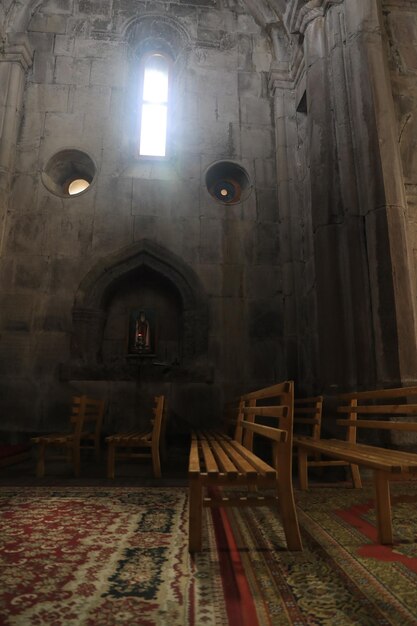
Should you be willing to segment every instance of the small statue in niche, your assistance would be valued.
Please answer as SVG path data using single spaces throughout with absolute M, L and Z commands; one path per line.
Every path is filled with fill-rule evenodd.
M 145 315 L 145 311 L 141 310 L 135 324 L 135 333 L 134 348 L 136 352 L 143 353 L 150 352 L 151 350 L 150 324 Z

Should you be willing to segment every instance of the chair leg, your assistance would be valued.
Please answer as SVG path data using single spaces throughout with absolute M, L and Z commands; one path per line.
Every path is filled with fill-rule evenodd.
M 115 445 L 113 442 L 109 442 L 108 446 L 107 461 L 107 476 L 110 480 L 115 478 Z
M 199 477 L 194 479 L 190 479 L 189 484 L 189 552 L 192 553 L 201 551 L 202 543 L 202 511 L 203 507 L 202 490 L 202 486 Z

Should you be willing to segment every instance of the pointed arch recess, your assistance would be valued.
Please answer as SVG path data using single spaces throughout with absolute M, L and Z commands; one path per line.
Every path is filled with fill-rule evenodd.
M 99 261 L 88 273 L 81 282 L 75 297 L 73 312 L 73 326 L 71 348 L 71 357 L 89 364 L 99 361 L 106 313 L 106 300 L 117 282 L 127 275 L 139 269 L 148 269 L 164 278 L 175 288 L 181 298 L 183 324 L 182 333 L 183 357 L 189 359 L 197 356 L 207 350 L 208 334 L 208 303 L 204 289 L 196 273 L 181 259 L 170 251 L 150 240 L 143 240 Z

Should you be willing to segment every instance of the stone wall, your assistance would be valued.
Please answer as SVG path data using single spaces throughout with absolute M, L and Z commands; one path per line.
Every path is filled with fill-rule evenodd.
M 417 379 L 415 269 L 412 259 L 413 238 L 410 234 L 413 218 L 407 211 L 391 82 L 398 86 L 399 102 L 409 103 L 412 90 L 403 78 L 388 72 L 388 50 L 381 5 L 377 0 L 331 0 L 315 3 L 287 3 L 286 26 L 294 38 L 290 68 L 293 84 L 279 71 L 274 80 L 277 126 L 285 128 L 287 137 L 284 149 L 280 148 L 277 131 L 277 150 L 286 161 L 284 176 L 278 178 L 280 198 L 285 196 L 290 228 L 287 232 L 289 254 L 283 256 L 288 271 L 285 286 L 294 297 L 289 300 L 290 314 L 286 316 L 285 332 L 290 331 L 286 339 L 298 354 L 299 381 L 308 390 L 319 390 L 330 394 L 340 390 L 409 384 Z M 403 15 L 416 13 L 411 3 L 388 3 L 402 6 Z M 414 20 L 409 19 L 409 34 L 404 33 L 403 45 L 412 39 Z
M 186 431 L 193 424 L 210 424 L 223 402 L 240 391 L 292 377 L 304 394 L 411 383 L 417 381 L 415 272 L 417 179 L 414 152 L 416 2 L 395 0 L 255 0 L 28 0 L 27 4 L 9 0 L 1 7 L 0 92 L 0 408 L 5 429 L 30 432 L 59 427 L 72 390 L 84 390 L 109 398 L 110 409 L 105 429 L 136 423 L 136 407 L 153 393 L 167 392 L 174 430 Z M 173 84 L 169 133 L 170 157 L 164 161 L 137 158 L 138 92 L 141 56 L 155 45 L 171 55 Z M 161 308 L 161 320 L 170 318 L 156 362 L 124 361 L 123 315 L 146 298 Z M 209 166 L 224 160 L 244 168 L 250 180 L 242 202 L 220 205 L 208 192 L 205 176 Z M 70 161 L 92 173 L 90 189 L 72 198 L 56 192 L 55 176 L 61 176 Z M 143 277 L 143 284 L 137 292 L 130 286 Z
M 417 67 L 417 10 L 415 3 L 384 0 L 383 4 L 384 16 L 384 23 L 387 35 L 387 53 L 389 58 L 392 86 L 397 122 L 397 135 L 400 148 L 402 167 L 407 200 L 407 218 L 408 230 L 412 243 L 412 247 L 415 265 L 417 261 L 417 118 L 417 89 L 416 85 Z
M 48 430 L 65 421 L 65 406 L 73 389 L 84 389 L 110 398 L 109 431 L 124 412 L 131 425 L 138 395 L 156 393 L 160 387 L 168 391 L 178 424 L 211 420 L 218 411 L 223 395 L 275 381 L 285 373 L 282 351 L 282 285 L 279 248 L 272 101 L 266 85 L 272 57 L 267 36 L 239 1 L 224 9 L 215 1 L 148 2 L 47 0 L 38 4 L 28 26 L 28 41 L 34 51 L 33 64 L 26 74 L 15 164 L 2 247 L 0 287 L 2 295 L 0 360 L 2 429 L 30 431 Z M 84 278 L 97 263 L 146 239 L 180 258 L 198 278 L 208 302 L 208 341 L 205 353 L 198 355 L 198 361 L 185 364 L 179 380 L 153 371 L 125 380 L 74 380 L 61 372 L 69 364 L 75 295 Z M 171 155 L 165 163 L 137 159 L 137 77 L 142 41 L 148 32 L 152 38 L 168 32 L 174 41 L 173 86 L 173 122 L 170 135 Z M 92 185 L 84 194 L 73 198 L 56 196 L 42 183 L 42 174 L 53 155 L 68 148 L 88 154 L 97 169 Z M 246 201 L 230 206 L 219 204 L 209 194 L 203 180 L 207 166 L 224 158 L 244 166 L 254 187 Z M 207 374 L 193 376 L 199 368 Z

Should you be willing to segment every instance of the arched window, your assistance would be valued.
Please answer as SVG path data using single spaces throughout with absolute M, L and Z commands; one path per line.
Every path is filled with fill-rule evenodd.
M 140 112 L 140 129 L 139 152 L 140 156 L 149 156 L 162 157 L 166 156 L 167 131 L 168 119 L 169 75 L 170 63 L 168 57 L 160 53 L 153 53 L 146 57 L 143 66 Z

